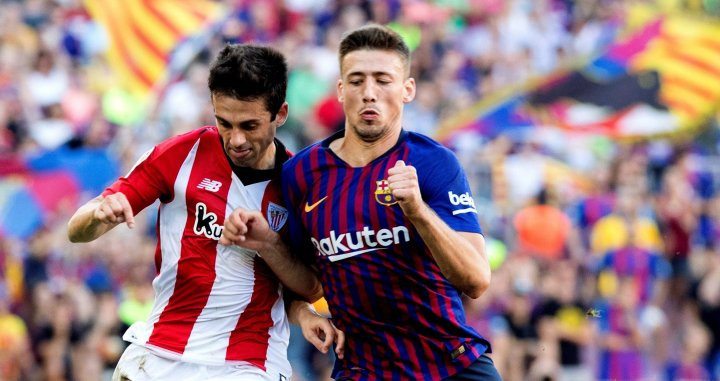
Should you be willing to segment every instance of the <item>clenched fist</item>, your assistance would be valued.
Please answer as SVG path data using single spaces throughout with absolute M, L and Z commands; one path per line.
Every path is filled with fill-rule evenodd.
M 398 160 L 393 167 L 388 170 L 388 184 L 393 196 L 397 201 L 406 216 L 410 217 L 418 214 L 421 209 L 424 205 L 421 194 L 416 169 L 412 166 L 405 165 L 404 161 Z
M 123 193 L 119 192 L 104 197 L 100 203 L 95 209 L 93 215 L 94 218 L 104 224 L 117 224 L 125 222 L 129 228 L 133 228 L 135 224 L 132 208 L 129 203 L 126 196 Z

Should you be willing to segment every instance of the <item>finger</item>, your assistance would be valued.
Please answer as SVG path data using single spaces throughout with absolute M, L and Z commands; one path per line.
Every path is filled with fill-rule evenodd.
M 110 209 L 111 207 L 112 214 L 114 218 L 113 222 L 121 222 L 119 218 L 124 216 L 124 209 L 123 205 L 119 196 L 112 197 L 111 196 L 107 198 Z
M 241 210 L 235 210 L 231 215 L 229 220 L 233 225 L 233 233 L 240 235 L 244 235 L 247 231 L 246 220 Z
M 394 168 L 401 168 L 406 166 L 403 160 L 399 160 L 395 162 Z
M 335 341 L 336 345 L 335 348 L 335 352 L 337 356 L 340 360 L 344 358 L 344 354 L 345 336 L 344 332 L 338 329 L 333 326 L 334 329 L 336 334 L 335 337 Z
M 263 231 L 269 229 L 269 225 L 267 221 L 263 215 L 258 211 L 250 211 L 246 214 L 248 229 L 252 227 L 258 231 Z
M 234 236 L 238 234 L 238 228 L 236 224 L 229 218 L 229 219 L 225 221 L 223 231 L 223 235 Z
M 323 353 L 326 353 L 327 351 L 335 340 L 335 331 L 331 325 L 330 326 L 329 321 L 327 321 L 327 324 L 325 324 L 321 327 L 320 328 L 324 333 L 323 349 Z
M 95 209 L 94 216 L 95 219 L 103 223 L 107 223 L 108 221 L 107 215 L 105 211 L 104 210 L 104 205 L 102 204 Z
M 324 344 L 323 342 L 314 331 L 311 334 L 305 335 L 306 340 L 312 344 L 315 348 L 323 353 L 327 353 L 327 350 L 323 348 Z
M 102 216 L 101 221 L 105 223 L 115 223 L 117 219 L 109 202 L 105 202 L 107 203 L 103 203 L 100 207 L 100 211 Z
M 131 205 L 124 195 L 119 197 L 119 202 L 121 205 L 124 219 L 128 227 L 132 229 L 135 225 L 134 216 Z
M 391 183 L 394 185 L 390 188 L 393 189 L 409 189 L 413 188 L 418 187 L 418 185 L 416 181 L 412 179 L 402 179 Z

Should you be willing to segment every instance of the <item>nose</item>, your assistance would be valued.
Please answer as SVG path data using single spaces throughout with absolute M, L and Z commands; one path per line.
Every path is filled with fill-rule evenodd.
M 376 101 L 376 91 L 375 84 L 371 81 L 365 81 L 362 94 L 363 96 L 363 101 L 366 103 L 372 103 Z
M 230 145 L 234 147 L 239 147 L 243 145 L 247 140 L 245 134 L 245 132 L 241 129 L 237 128 L 233 128 L 231 132 L 230 139 Z

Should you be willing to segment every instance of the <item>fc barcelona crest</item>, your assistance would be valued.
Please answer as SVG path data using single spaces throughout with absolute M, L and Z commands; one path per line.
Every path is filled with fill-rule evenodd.
M 383 205 L 389 206 L 393 205 L 397 203 L 397 201 L 392 194 L 392 192 L 389 187 L 388 181 L 385 179 L 377 181 L 376 180 L 375 198 L 377 202 Z
M 288 216 L 288 210 L 285 208 L 274 203 L 270 202 L 268 205 L 267 214 L 267 220 L 271 229 L 277 232 L 283 227 L 287 220 Z

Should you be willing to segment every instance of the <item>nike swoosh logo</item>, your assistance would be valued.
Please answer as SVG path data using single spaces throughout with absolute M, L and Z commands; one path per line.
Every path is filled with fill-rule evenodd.
M 305 209 L 304 209 L 306 213 L 308 213 L 314 209 L 328 197 L 326 196 L 316 202 L 314 204 L 310 205 L 306 202 Z

